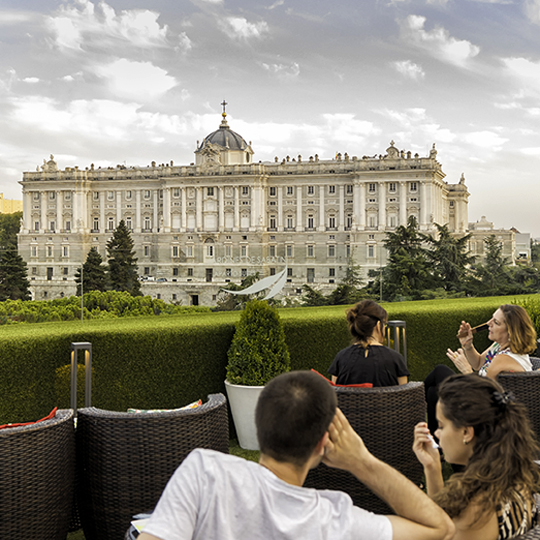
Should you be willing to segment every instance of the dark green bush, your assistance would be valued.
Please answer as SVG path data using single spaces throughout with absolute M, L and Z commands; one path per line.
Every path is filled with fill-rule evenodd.
M 219 312 L 163 317 L 131 317 L 54 323 L 7 325 L 0 330 L 0 423 L 35 420 L 47 414 L 55 405 L 66 405 L 65 388 L 57 399 L 57 369 L 70 362 L 70 346 L 71 342 L 88 341 L 92 343 L 94 377 L 91 404 L 106 409 L 117 410 L 180 407 L 200 398 L 204 400 L 209 393 L 224 392 L 228 352 L 241 312 Z M 456 333 L 462 318 L 474 325 L 487 321 L 500 304 L 515 301 L 538 300 L 538 296 L 517 299 L 513 297 L 442 300 L 385 304 L 390 320 L 405 319 L 407 326 L 408 363 L 412 380 L 422 380 L 437 363 L 451 364 L 445 354 L 448 347 L 455 349 L 459 346 Z M 316 369 L 325 375 L 336 353 L 351 342 L 345 319 L 346 306 L 327 306 L 318 308 L 283 309 L 279 311 L 289 352 L 291 369 Z M 489 345 L 486 333 L 475 336 L 476 349 L 482 350 Z M 116 317 L 108 312 L 99 311 L 99 317 Z
M 290 370 L 290 358 L 282 325 L 276 308 L 270 307 L 266 301 L 250 300 L 242 312 L 228 353 L 227 380 L 232 384 L 250 386 L 263 386 L 274 377 Z

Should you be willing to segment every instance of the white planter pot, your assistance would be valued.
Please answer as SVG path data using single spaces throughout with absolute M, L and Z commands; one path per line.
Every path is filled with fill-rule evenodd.
M 249 450 L 259 450 L 259 447 L 256 433 L 255 416 L 255 410 L 259 396 L 265 386 L 250 386 L 234 385 L 225 380 L 225 385 L 234 423 L 238 437 L 240 447 Z

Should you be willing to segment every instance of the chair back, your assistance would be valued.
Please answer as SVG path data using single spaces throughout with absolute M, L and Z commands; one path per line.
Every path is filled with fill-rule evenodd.
M 187 455 L 195 448 L 208 448 L 227 453 L 229 448 L 227 403 L 223 394 L 212 394 L 206 403 L 194 409 L 143 413 L 127 413 L 101 410 L 91 407 L 78 410 L 77 442 L 78 501 L 80 516 L 86 540 L 106 540 L 123 538 L 133 516 L 143 512 L 152 512 L 171 476 Z
M 503 386 L 505 390 L 513 392 L 517 400 L 521 401 L 527 408 L 529 420 L 539 442 L 540 440 L 540 371 L 532 371 L 528 372 L 502 373 L 498 375 L 498 382 Z
M 369 388 L 335 388 L 338 399 L 338 405 L 348 419 L 355 431 L 361 436 L 369 451 L 378 458 L 396 468 L 417 485 L 422 482 L 423 469 L 412 450 L 414 435 L 414 425 L 426 419 L 426 407 L 423 382 L 411 382 L 405 385 L 400 386 Z M 350 473 L 321 465 L 310 471 L 304 485 L 312 488 L 338 490 L 349 494 L 355 505 L 376 513 L 393 513 L 389 506 L 376 496 Z
M 75 442 L 72 410 L 58 410 L 54 418 L 30 425 L 0 429 L 0 536 L 12 540 L 46 539 L 51 540 L 65 540 L 68 532 L 68 523 L 71 515 L 75 467 Z

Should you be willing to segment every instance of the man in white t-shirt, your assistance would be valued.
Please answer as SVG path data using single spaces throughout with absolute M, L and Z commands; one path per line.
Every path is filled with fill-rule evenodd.
M 448 540 L 454 536 L 454 526 L 449 517 L 417 487 L 397 471 L 371 455 L 337 406 L 336 394 L 329 384 L 318 375 L 307 371 L 295 371 L 278 376 L 265 387 L 259 399 L 256 412 L 257 434 L 261 451 L 259 464 L 209 450 L 195 449 L 184 461 L 171 478 L 139 540 L 239 540 L 298 539 L 427 540 Z M 397 512 L 395 516 L 376 515 L 354 506 L 349 496 L 339 491 L 317 490 L 302 487 L 308 471 L 322 461 L 328 465 L 349 471 L 390 505 Z

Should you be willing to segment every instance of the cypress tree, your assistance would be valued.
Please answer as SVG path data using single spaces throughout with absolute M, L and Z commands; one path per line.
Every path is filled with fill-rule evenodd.
M 106 290 L 107 280 L 106 270 L 102 263 L 103 263 L 103 259 L 95 247 L 92 247 L 87 256 L 86 261 L 83 265 L 83 293 L 95 290 L 102 292 Z M 81 270 L 79 268 L 75 275 L 75 281 L 77 284 L 77 295 L 81 296 Z
M 0 302 L 8 299 L 15 300 L 31 300 L 31 295 L 29 289 L 29 283 L 27 277 L 27 267 L 26 263 L 18 253 L 16 247 L 11 247 L 3 250 L 0 256 Z
M 129 231 L 122 219 L 114 232 L 112 238 L 107 244 L 109 275 L 109 280 L 113 290 L 129 292 L 133 296 L 137 296 L 141 295 L 140 285 L 139 281 L 133 240 Z

